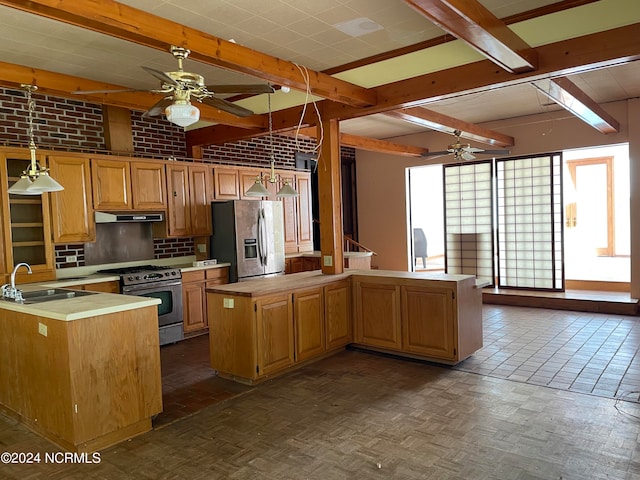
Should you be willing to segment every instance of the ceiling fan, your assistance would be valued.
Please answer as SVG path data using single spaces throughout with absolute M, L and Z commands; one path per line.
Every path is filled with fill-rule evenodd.
M 251 110 L 244 108 L 233 103 L 215 96 L 217 94 L 251 94 L 272 93 L 276 90 L 269 84 L 206 85 L 203 76 L 195 73 L 183 71 L 183 60 L 187 58 L 190 53 L 188 49 L 176 46 L 170 46 L 170 53 L 178 60 L 178 67 L 177 71 L 164 72 L 148 67 L 142 66 L 142 69 L 162 82 L 160 88 L 147 90 L 136 89 L 112 90 L 75 91 L 74 94 L 118 93 L 125 92 L 146 91 L 166 95 L 146 111 L 142 116 L 160 116 L 169 106 L 176 105 L 190 106 L 191 99 L 197 101 L 240 117 L 246 117 L 253 114 Z
M 471 147 L 470 144 L 461 144 L 460 137 L 462 133 L 460 130 L 454 130 L 453 134 L 456 138 L 456 142 L 448 146 L 447 151 L 441 151 L 429 152 L 422 154 L 423 157 L 432 156 L 439 156 L 453 153 L 454 157 L 456 161 L 467 161 L 476 159 L 475 154 L 492 155 L 506 155 L 511 152 L 508 150 L 487 150 L 479 148 Z

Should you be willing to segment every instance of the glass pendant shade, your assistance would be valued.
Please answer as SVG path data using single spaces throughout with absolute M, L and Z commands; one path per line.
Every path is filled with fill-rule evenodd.
M 31 187 L 33 183 L 28 176 L 22 176 L 19 180 L 8 189 L 8 194 L 29 195 L 33 195 L 40 194 L 40 191 L 30 190 L 29 187 Z
M 38 190 L 41 192 L 49 192 L 60 191 L 64 189 L 61 185 L 47 174 L 40 174 L 32 183 L 28 190 Z
M 200 117 L 200 110 L 187 101 L 186 103 L 176 102 L 166 107 L 165 112 L 167 120 L 179 126 L 184 127 L 190 126 L 198 121 Z
M 258 177 L 255 182 L 245 193 L 246 196 L 261 197 L 265 197 L 270 195 L 270 193 L 263 184 L 260 177 Z
M 288 181 L 285 181 L 285 182 L 281 189 L 277 192 L 276 197 L 281 197 L 279 198 L 288 197 L 296 197 L 299 195 L 297 191 L 293 188 L 291 186 Z

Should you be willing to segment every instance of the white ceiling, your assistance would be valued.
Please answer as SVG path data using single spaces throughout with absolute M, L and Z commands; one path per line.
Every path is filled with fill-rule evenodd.
M 239 44 L 320 71 L 342 65 L 444 35 L 443 31 L 412 9 L 402 0 L 123 0 L 125 4 L 228 40 L 233 39 Z M 142 65 L 164 71 L 176 70 L 175 60 L 170 54 L 9 8 L 0 6 L 0 61 L 76 76 L 131 88 L 148 89 L 157 87 L 157 81 L 141 69 Z M 424 105 L 429 109 L 470 122 L 477 123 L 559 109 L 529 84 L 524 84 L 450 99 Z M 625 65 L 572 76 L 571 80 L 598 103 L 603 103 L 640 96 L 640 61 Z M 343 132 L 375 138 L 389 138 L 423 131 L 425 127 L 420 127 L 381 115 L 344 121 L 340 125 Z M 254 78 L 188 60 L 184 69 L 204 75 L 208 84 L 237 83 L 258 83 Z M 500 19 L 554 3 L 550 0 L 479 0 Z M 335 26 L 355 19 L 369 19 L 383 28 L 357 37 L 350 37 Z M 619 8 L 636 4 L 636 0 L 600 0 Z M 364 20 L 358 20 L 356 26 L 372 27 Z M 362 74 L 360 84 L 366 85 L 368 79 Z

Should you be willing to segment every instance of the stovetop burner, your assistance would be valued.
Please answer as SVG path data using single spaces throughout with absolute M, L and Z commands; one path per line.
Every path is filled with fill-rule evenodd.
M 166 266 L 150 265 L 140 265 L 136 266 L 109 269 L 99 270 L 97 273 L 120 275 L 120 282 L 123 287 L 131 285 L 143 285 L 176 280 L 181 279 L 181 272 L 179 268 Z

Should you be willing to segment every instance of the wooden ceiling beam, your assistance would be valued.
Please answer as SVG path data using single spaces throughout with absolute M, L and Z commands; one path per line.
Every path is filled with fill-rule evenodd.
M 427 148 L 410 145 L 406 145 L 388 141 L 353 135 L 352 134 L 340 133 L 340 145 L 346 146 L 361 150 L 411 157 L 420 157 L 429 151 Z M 290 136 L 297 134 L 301 136 L 317 139 L 317 129 L 314 125 L 313 127 L 306 127 L 299 130 L 292 130 L 285 133 Z
M 604 134 L 615 133 L 619 132 L 620 128 L 619 122 L 609 114 L 599 105 L 577 86 L 566 77 L 559 77 L 559 78 L 539 80 L 531 83 L 532 85 L 559 105 L 569 111 L 589 125 Z
M 442 29 L 465 42 L 470 46 L 495 63 L 511 73 L 517 73 L 535 70 L 538 65 L 538 59 L 536 51 L 486 8 L 476 0 L 405 0 L 405 2 Z
M 0 4 L 34 14 L 156 49 L 168 52 L 171 44 L 191 49 L 190 58 L 208 64 L 253 76 L 278 85 L 284 85 L 306 92 L 308 78 L 310 90 L 314 95 L 355 106 L 375 105 L 377 96 L 373 91 L 307 68 L 306 75 L 295 63 L 274 57 L 126 5 L 112 0 L 79 1 L 75 0 L 35 0 L 26 2 L 22 0 L 0 0 Z
M 117 90 L 125 87 L 80 78 L 3 62 L 0 62 L 0 70 L 2 74 L 0 80 L 0 86 L 19 89 L 21 84 L 37 85 L 39 93 L 93 103 L 121 107 L 138 111 L 145 111 L 163 97 L 149 92 L 129 92 L 102 94 L 73 94 L 74 91 Z M 196 103 L 201 112 L 201 120 L 232 125 L 243 129 L 252 128 L 263 128 L 267 125 L 265 116 L 257 115 L 241 118 L 204 104 Z
M 379 100 L 376 106 L 359 108 L 355 108 L 327 101 L 323 101 L 323 115 L 333 118 L 348 119 L 403 108 L 418 106 L 431 102 L 458 97 L 467 94 L 540 80 L 553 77 L 570 75 L 608 67 L 621 65 L 634 61 L 640 60 L 640 22 L 630 25 L 557 42 L 537 47 L 539 58 L 538 70 L 522 73 L 516 76 L 498 68 L 490 60 L 483 60 L 375 87 Z
M 434 130 L 451 134 L 456 130 L 462 131 L 461 137 L 472 140 L 491 145 L 506 147 L 515 145 L 513 137 L 458 119 L 420 107 L 413 107 L 406 109 L 388 111 L 385 115 L 402 120 Z

